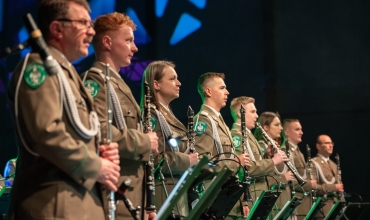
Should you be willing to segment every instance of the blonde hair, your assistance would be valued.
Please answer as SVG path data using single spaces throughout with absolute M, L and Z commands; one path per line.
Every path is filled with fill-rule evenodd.
M 255 103 L 255 99 L 251 97 L 244 96 L 240 96 L 240 97 L 235 98 L 231 101 L 230 108 L 231 114 L 234 120 L 236 120 L 237 117 L 238 119 L 238 113 L 240 110 L 240 106 L 242 105 L 244 106 L 250 103 Z

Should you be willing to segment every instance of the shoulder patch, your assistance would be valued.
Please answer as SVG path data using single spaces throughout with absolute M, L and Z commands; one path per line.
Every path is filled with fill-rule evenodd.
M 205 134 L 205 132 L 207 128 L 207 124 L 203 121 L 198 121 L 198 122 L 195 126 L 195 133 L 198 135 L 202 135 L 204 132 Z
M 157 124 L 157 118 L 152 115 L 151 116 L 150 121 L 152 130 L 154 130 Z
M 45 69 L 43 65 L 39 63 L 34 62 L 27 65 L 24 71 L 24 75 L 23 77 L 27 85 L 35 89 L 42 85 L 46 78 L 47 74 Z
M 232 138 L 233 144 L 235 148 L 239 148 L 241 144 L 241 138 L 238 136 L 233 136 Z
M 96 97 L 98 93 L 100 88 L 99 84 L 95 80 L 89 79 L 84 82 L 84 86 L 88 93 L 94 98 Z

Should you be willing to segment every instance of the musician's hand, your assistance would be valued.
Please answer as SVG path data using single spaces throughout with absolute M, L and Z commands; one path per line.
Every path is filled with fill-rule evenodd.
M 295 180 L 295 178 L 292 172 L 290 171 L 289 171 L 284 174 L 284 175 L 287 181 L 291 181 Z
M 243 218 L 247 218 L 249 214 L 250 211 L 248 206 L 243 206 L 243 215 L 244 213 Z
M 198 164 L 199 162 L 199 157 L 198 153 L 192 153 L 194 154 L 189 154 L 190 163 L 190 167 L 192 167 Z
M 114 163 L 118 165 L 119 165 L 120 162 L 119 157 L 118 144 L 115 142 L 113 142 L 108 145 L 109 144 L 100 145 L 99 148 L 100 153 L 101 157 L 102 157 L 109 160 Z
M 147 219 L 150 220 L 154 220 L 154 219 L 156 216 L 156 212 L 150 212 L 145 215 L 147 215 Z
M 315 180 L 310 180 L 312 188 L 315 189 L 317 188 L 317 181 Z
M 343 184 L 335 184 L 336 191 L 340 192 L 344 192 L 344 188 Z
M 272 159 L 274 163 L 274 165 L 276 165 L 286 161 L 289 161 L 289 159 L 283 151 L 282 151 L 275 153 Z
M 245 153 L 246 154 L 242 154 L 238 156 L 239 160 L 235 159 L 238 161 L 240 160 L 240 162 L 243 167 L 246 166 L 251 167 L 250 161 L 250 157 L 249 154 Z
M 120 175 L 120 166 L 106 159 L 102 158 L 100 158 L 102 163 L 101 169 L 98 177 L 97 182 L 101 183 L 105 185 L 112 191 L 117 191 L 116 183 L 117 184 L 118 183 L 118 179 Z
M 153 153 L 154 154 L 158 154 L 159 150 L 158 152 L 158 138 L 156 133 L 154 132 L 150 132 L 146 134 L 149 136 L 151 144 L 151 150 Z

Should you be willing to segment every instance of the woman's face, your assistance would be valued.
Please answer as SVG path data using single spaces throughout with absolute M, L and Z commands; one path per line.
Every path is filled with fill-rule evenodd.
M 163 71 L 163 77 L 159 80 L 154 80 L 155 89 L 157 93 L 157 94 L 160 98 L 161 99 L 165 101 L 170 102 L 174 99 L 179 97 L 179 93 L 181 84 L 179 80 L 178 79 L 177 74 L 173 67 L 169 66 L 167 66 Z
M 280 119 L 277 117 L 275 117 L 271 123 L 270 125 L 265 125 L 264 128 L 269 136 L 274 140 L 280 137 L 282 129 L 283 129 L 281 125 Z

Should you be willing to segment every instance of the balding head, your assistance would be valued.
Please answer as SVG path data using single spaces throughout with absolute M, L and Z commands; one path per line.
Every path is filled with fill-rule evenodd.
M 333 150 L 333 148 L 334 144 L 329 136 L 324 134 L 322 134 L 318 136 L 316 142 L 316 147 L 317 149 L 319 154 L 323 155 L 324 157 L 328 157 L 332 154 Z

